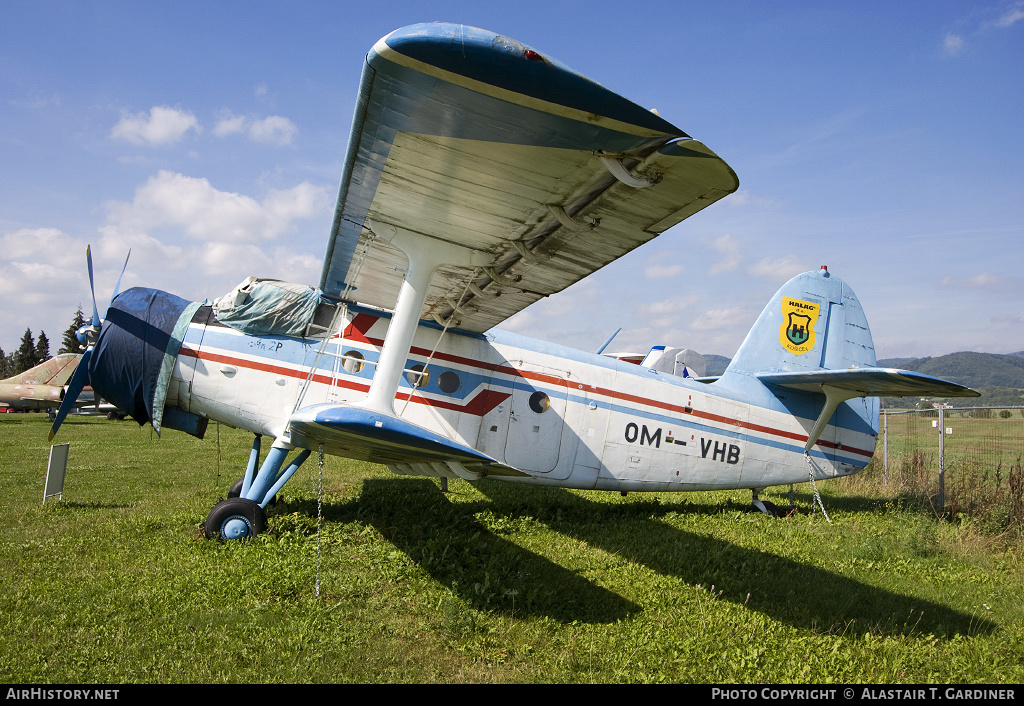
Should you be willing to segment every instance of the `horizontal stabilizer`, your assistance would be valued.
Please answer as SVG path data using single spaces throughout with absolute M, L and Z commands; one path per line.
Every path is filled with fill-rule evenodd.
M 301 409 L 290 418 L 292 443 L 311 449 L 322 443 L 326 452 L 386 464 L 416 463 L 427 461 L 452 461 L 484 471 L 492 467 L 507 476 L 513 469 L 508 469 L 491 457 L 463 444 L 399 418 L 363 408 L 346 405 L 320 404 Z
M 938 378 L 906 370 L 882 368 L 860 368 L 844 370 L 827 370 L 773 373 L 760 373 L 755 376 L 764 384 L 811 392 L 819 392 L 826 386 L 852 393 L 859 397 L 878 396 L 902 397 L 907 396 L 978 397 L 980 393 L 962 385 Z

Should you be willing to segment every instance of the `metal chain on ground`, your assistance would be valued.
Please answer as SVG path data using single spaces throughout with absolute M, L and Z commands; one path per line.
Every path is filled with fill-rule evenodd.
M 805 458 L 807 459 L 809 471 L 809 480 L 813 491 L 814 497 L 824 516 L 828 523 L 831 524 L 831 521 L 825 509 L 814 480 L 814 467 L 813 462 L 809 454 L 805 452 Z
M 323 446 L 321 443 L 318 448 L 318 479 L 317 502 L 318 509 L 317 518 L 317 552 L 316 575 L 315 594 L 318 599 L 320 595 L 321 550 L 322 501 L 323 487 L 323 478 L 324 456 Z

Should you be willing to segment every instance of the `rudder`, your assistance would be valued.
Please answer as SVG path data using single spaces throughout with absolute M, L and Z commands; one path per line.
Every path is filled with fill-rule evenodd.
M 876 363 L 875 350 L 863 308 L 850 287 L 823 266 L 820 270 L 803 273 L 791 279 L 774 295 L 753 326 L 729 366 L 726 372 L 798 372 L 873 367 Z

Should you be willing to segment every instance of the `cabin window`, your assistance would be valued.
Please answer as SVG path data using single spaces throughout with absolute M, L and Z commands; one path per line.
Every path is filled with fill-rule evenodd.
M 337 303 L 326 300 L 321 300 L 318 305 L 309 324 L 306 326 L 305 336 L 313 338 L 322 338 L 330 333 L 330 328 L 337 310 Z
M 438 384 L 442 392 L 449 394 L 453 393 L 460 388 L 461 382 L 458 374 L 452 371 L 444 371 L 439 377 Z
M 343 354 L 342 365 L 344 371 L 350 374 L 358 374 L 363 370 L 365 363 L 364 359 L 361 353 L 355 350 L 349 350 Z
M 539 414 L 547 411 L 550 405 L 550 400 L 547 394 L 540 391 L 536 391 L 531 396 L 529 400 L 529 405 L 532 411 Z
M 430 375 L 429 371 L 425 370 L 423 364 L 416 364 L 409 369 L 406 373 L 406 379 L 414 388 L 418 388 L 426 386 L 429 383 Z

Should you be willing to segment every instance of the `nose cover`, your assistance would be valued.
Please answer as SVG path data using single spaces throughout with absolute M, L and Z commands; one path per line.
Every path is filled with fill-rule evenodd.
M 94 391 L 104 399 L 130 415 L 142 425 L 149 420 L 159 433 L 164 410 L 164 401 L 173 366 L 190 320 L 202 303 L 192 302 L 160 290 L 137 287 L 124 291 L 111 302 L 89 364 L 90 381 Z

